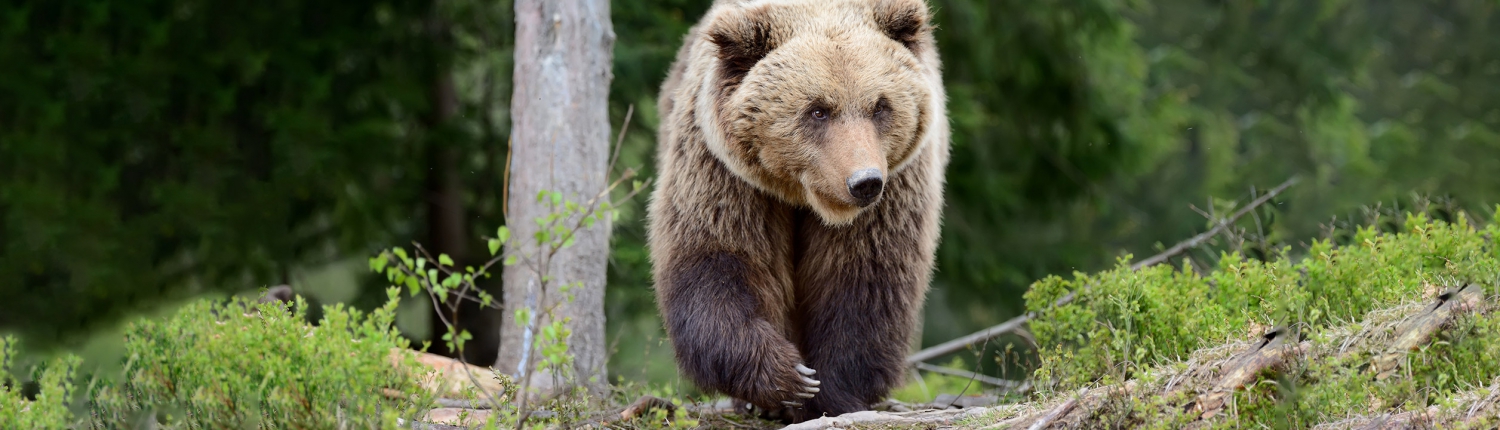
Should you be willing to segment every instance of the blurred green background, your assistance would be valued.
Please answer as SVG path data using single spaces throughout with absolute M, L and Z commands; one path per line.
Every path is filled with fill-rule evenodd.
M 286 283 L 318 303 L 373 307 L 383 299 L 384 279 L 369 274 L 364 261 L 383 247 L 428 241 L 433 172 L 457 172 L 473 255 L 485 255 L 481 237 L 501 225 L 502 176 L 507 143 L 513 25 L 510 1 L 444 0 L 210 2 L 201 0 L 13 0 L 0 7 L 0 295 L 0 329 L 23 335 L 34 348 L 112 352 L 108 337 L 128 318 L 162 311 L 186 299 Z M 942 244 L 920 343 L 932 345 L 1016 316 L 1027 284 L 1046 275 L 1099 270 L 1129 252 L 1139 259 L 1207 228 L 1203 212 L 1222 212 L 1295 174 L 1303 180 L 1231 245 L 1251 253 L 1303 247 L 1335 226 L 1361 222 L 1379 211 L 1405 211 L 1412 200 L 1487 215 L 1500 196 L 1500 184 L 1483 173 L 1500 167 L 1500 3 L 1492 0 L 1324 1 L 1193 0 L 932 0 L 954 129 Z M 614 69 L 610 109 L 616 132 L 634 105 L 620 163 L 653 176 L 656 91 L 687 29 L 708 9 L 708 0 L 613 1 Z M 676 378 L 654 307 L 642 222 L 643 195 L 625 208 L 614 233 L 606 302 L 612 379 L 662 383 Z M 415 340 L 433 338 L 429 303 L 414 302 L 403 308 L 399 326 Z M 433 120 L 434 81 L 451 76 L 461 99 L 457 118 Z M 478 362 L 493 361 L 495 342 L 484 343 L 487 317 L 474 312 Z

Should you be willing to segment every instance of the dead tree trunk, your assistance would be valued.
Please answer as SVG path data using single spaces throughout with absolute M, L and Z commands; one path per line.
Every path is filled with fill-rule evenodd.
M 507 218 L 512 234 L 511 246 L 525 255 L 520 264 L 504 267 L 504 305 L 501 345 L 495 368 L 517 377 L 531 371 L 530 363 L 540 360 L 533 340 L 540 336 L 540 327 L 550 323 L 544 311 L 559 302 L 558 286 L 582 281 L 581 288 L 572 289 L 573 301 L 559 305 L 551 318 L 569 319 L 568 351 L 573 355 L 573 380 L 558 388 L 554 375 L 537 370 L 530 383 L 544 392 L 582 383 L 594 390 L 606 383 L 605 319 L 603 304 L 609 235 L 608 222 L 577 231 L 574 244 L 547 259 L 547 248 L 535 245 L 536 219 L 561 208 L 536 199 L 540 190 L 555 191 L 582 205 L 606 186 L 610 128 L 607 107 L 614 38 L 607 0 L 515 0 L 516 32 L 514 82 L 512 101 L 512 141 Z M 517 308 L 528 307 L 535 318 L 521 326 L 515 322 Z M 561 223 L 574 226 L 573 219 Z

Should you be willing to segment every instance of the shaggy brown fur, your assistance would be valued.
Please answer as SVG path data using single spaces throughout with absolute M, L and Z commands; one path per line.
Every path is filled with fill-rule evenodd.
M 659 102 L 658 184 L 649 201 L 648 234 L 658 302 L 682 372 L 702 388 L 727 394 L 766 411 L 786 411 L 793 422 L 862 410 L 884 398 L 903 378 L 904 359 L 928 285 L 939 232 L 944 170 L 949 158 L 949 135 L 938 56 L 923 0 L 721 0 L 691 29 L 662 88 Z

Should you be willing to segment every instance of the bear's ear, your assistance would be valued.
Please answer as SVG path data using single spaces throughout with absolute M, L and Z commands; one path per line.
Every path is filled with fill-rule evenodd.
M 707 34 L 709 39 L 717 48 L 717 57 L 723 66 L 726 77 L 735 78 L 743 77 L 752 67 L 769 53 L 774 47 L 772 43 L 772 28 L 763 9 L 735 10 L 721 15 L 711 26 Z
M 901 43 L 915 53 L 920 46 L 922 41 L 930 32 L 928 11 L 923 0 L 880 0 L 874 6 L 874 20 L 878 27 L 890 38 Z

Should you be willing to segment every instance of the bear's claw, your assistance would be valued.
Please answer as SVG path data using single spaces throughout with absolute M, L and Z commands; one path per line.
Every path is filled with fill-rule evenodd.
M 817 372 L 799 363 L 795 367 L 803 384 L 802 392 L 793 393 L 796 397 L 805 399 L 814 397 L 816 393 L 820 392 L 820 388 L 818 388 L 821 382 L 809 377 Z M 800 403 L 795 406 L 801 406 Z
M 796 365 L 796 370 L 800 373 L 806 376 L 810 376 L 815 375 L 816 371 L 812 369 L 807 367 L 800 363 Z

